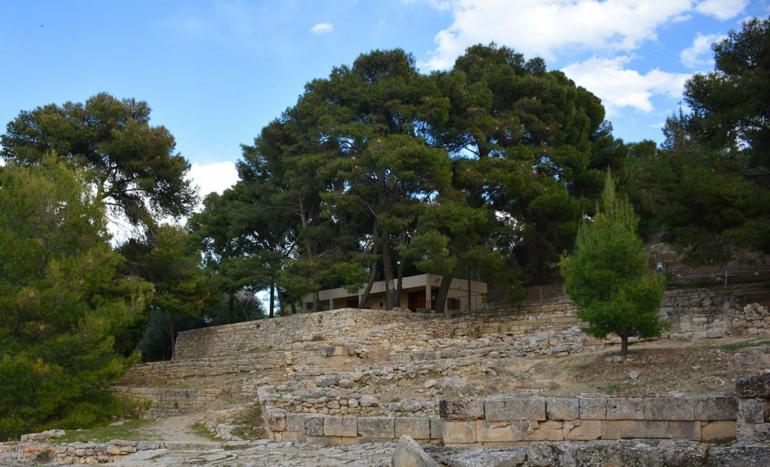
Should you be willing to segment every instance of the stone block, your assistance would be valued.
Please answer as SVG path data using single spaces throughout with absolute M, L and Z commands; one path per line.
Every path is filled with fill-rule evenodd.
M 287 426 L 286 431 L 295 432 L 305 432 L 305 421 L 306 415 L 299 413 L 287 413 L 286 418 Z
M 695 405 L 694 412 L 695 418 L 703 421 L 736 420 L 738 411 L 738 401 L 735 397 L 725 396 L 716 396 L 712 397 L 704 397 L 695 399 Z
M 437 440 L 442 439 L 443 421 L 442 419 L 433 416 L 430 420 L 430 439 Z
M 357 423 L 355 417 L 341 417 L 332 416 L 324 418 L 324 435 L 328 437 L 357 437 Z
M 700 439 L 700 422 L 686 421 L 638 420 L 620 421 L 621 437 L 627 439 L 641 438 L 662 439 L 691 439 L 695 440 Z
M 542 422 L 532 421 L 524 422 L 529 424 L 527 432 L 527 440 L 534 441 L 564 441 L 563 424 L 565 422 L 552 420 Z
M 579 402 L 577 398 L 548 397 L 546 400 L 546 414 L 548 420 L 575 420 L 579 418 Z
M 656 397 L 652 398 L 645 398 L 644 405 L 645 420 L 669 420 L 688 421 L 694 419 L 694 399 L 686 397 Z
M 574 421 L 564 423 L 564 436 L 566 440 L 573 441 L 587 441 L 602 439 L 603 421 L 597 420 L 576 420 Z
M 768 402 L 763 399 L 740 399 L 738 403 L 738 420 L 739 420 L 745 423 L 755 423 L 753 424 L 768 422 Z
M 483 400 L 477 400 L 466 398 L 459 400 L 441 400 L 439 403 L 439 413 L 441 418 L 447 420 L 475 420 L 484 418 L 484 404 Z
M 402 435 L 406 435 L 414 439 L 427 440 L 431 438 L 430 419 L 426 417 L 400 417 L 395 419 L 395 437 L 401 437 Z
M 476 422 L 470 421 L 444 421 L 442 425 L 442 439 L 445 444 L 465 444 L 476 443 L 477 439 L 476 426 Z
M 415 440 L 405 435 L 400 437 L 398 444 L 393 454 L 391 461 L 391 467 L 439 467 L 439 464 L 430 457 Z
M 736 393 L 739 398 L 770 398 L 770 373 L 765 373 L 763 374 L 755 375 L 739 378 L 736 380 Z
M 603 397 L 579 397 L 579 412 L 581 420 L 601 420 L 606 419 L 606 410 L 607 398 Z
M 508 443 L 516 441 L 521 441 L 526 439 L 526 427 L 527 421 L 496 421 L 476 420 L 476 433 L 478 442 L 483 443 Z
M 354 437 L 340 437 L 337 436 L 333 437 L 324 437 L 327 441 L 328 445 L 337 446 L 352 445 L 358 443 L 358 438 Z
M 394 418 L 390 417 L 360 417 L 357 424 L 358 428 L 358 435 L 365 438 L 386 439 L 395 439 L 395 427 Z
M 326 417 L 325 415 L 311 414 L 305 417 L 304 422 L 304 433 L 309 436 L 324 436 L 324 420 Z
M 494 399 L 489 399 L 485 401 L 484 407 L 485 419 L 489 421 L 526 420 L 534 420 L 541 421 L 546 420 L 545 399 L 541 397 L 516 397 L 518 398 Z
M 721 420 L 717 421 L 707 421 L 701 422 L 701 439 L 708 441 L 722 441 L 735 439 L 736 435 L 736 422 L 728 420 Z
M 621 429 L 622 421 L 601 421 L 601 439 L 606 440 L 614 440 L 621 439 Z
M 267 426 L 270 431 L 279 432 L 286 431 L 287 427 L 287 415 L 285 411 L 273 409 L 266 412 L 265 419 Z
M 640 398 L 608 398 L 606 405 L 606 420 L 642 420 L 645 418 L 644 407 L 644 399 Z

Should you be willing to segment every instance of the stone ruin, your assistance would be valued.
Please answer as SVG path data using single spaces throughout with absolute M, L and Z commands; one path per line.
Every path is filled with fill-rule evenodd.
M 523 387 L 510 383 L 518 378 L 499 373 L 500 363 L 535 358 L 559 359 L 603 349 L 613 343 L 584 336 L 572 302 L 562 301 L 456 315 L 449 319 L 436 314 L 396 311 L 343 309 L 185 331 L 178 336 L 174 361 L 135 365 L 115 387 L 115 392 L 152 403 L 148 415 L 154 417 L 207 411 L 231 402 L 253 404 L 261 411 L 264 434 L 272 443 L 307 443 L 339 449 L 376 449 L 356 446 L 384 446 L 392 452 L 398 441 L 403 459 L 432 459 L 445 465 L 494 465 L 496 457 L 509 460 L 498 465 L 567 465 L 579 458 L 594 459 L 593 465 L 612 465 L 612 459 L 665 464 L 681 455 L 693 460 L 691 465 L 719 465 L 719 459 L 770 459 L 770 451 L 746 447 L 769 440 L 770 388 L 767 374 L 737 383 L 735 392 L 720 394 L 672 394 L 619 397 L 603 394 L 553 394 L 547 379 L 530 381 Z M 666 337 L 679 341 L 731 336 L 770 336 L 770 314 L 767 309 L 768 283 L 729 289 L 702 289 L 668 292 L 660 312 L 673 324 Z M 770 364 L 770 350 L 765 346 L 735 361 L 746 374 L 754 373 Z M 135 444 L 92 447 L 103 459 L 113 461 L 138 450 Z M 235 439 L 224 426 L 210 426 L 222 439 Z M 710 451 L 702 446 L 738 441 L 739 445 L 713 446 Z M 53 453 L 58 460 L 74 453 L 65 449 L 65 454 Z M 415 440 L 425 453 L 414 452 Z

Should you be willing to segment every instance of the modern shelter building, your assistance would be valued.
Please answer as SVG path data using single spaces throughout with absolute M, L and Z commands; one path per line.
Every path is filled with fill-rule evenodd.
M 403 277 L 401 295 L 398 300 L 400 308 L 415 311 L 426 311 L 434 308 L 434 305 L 442 279 L 442 275 L 424 274 Z M 471 311 L 479 309 L 485 305 L 487 296 L 487 286 L 486 282 L 455 278 L 451 283 L 447 300 L 447 309 L 454 311 Z M 346 288 L 333 288 L 319 291 L 319 310 L 326 310 L 344 308 L 358 308 L 363 289 L 351 293 Z M 364 308 L 373 309 L 385 309 L 385 281 L 375 281 L 373 285 L 369 296 Z M 303 310 L 308 311 L 313 310 L 313 293 L 304 295 L 302 300 Z M 390 286 L 391 290 L 396 288 L 396 282 L 395 278 Z M 468 290 L 470 284 L 470 303 Z

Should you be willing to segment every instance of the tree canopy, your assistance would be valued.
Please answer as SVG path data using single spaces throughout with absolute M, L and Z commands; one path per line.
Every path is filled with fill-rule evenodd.
M 30 111 L 23 111 L 7 125 L 6 132 L 0 139 L 2 146 L 0 153 L 5 160 L 24 165 L 39 164 L 52 150 L 63 159 L 87 168 L 89 180 L 96 188 L 98 197 L 115 213 L 124 215 L 132 224 L 147 227 L 163 216 L 177 217 L 188 214 L 196 201 L 196 194 L 186 178 L 190 163 L 175 151 L 175 139 L 165 127 L 150 125 L 150 108 L 147 103 L 133 99 L 120 100 L 106 93 L 100 93 L 90 98 L 84 103 L 67 102 L 63 105 L 49 104 Z
M 53 154 L 41 159 L 38 165 L 27 167 L 12 163 L 0 168 L 0 269 L 0 379 L 3 383 L 0 392 L 0 439 L 53 427 L 72 428 L 104 421 L 120 413 L 119 406 L 111 394 L 109 384 L 120 376 L 130 361 L 116 351 L 115 336 L 141 317 L 144 306 L 152 297 L 152 286 L 138 278 L 122 275 L 123 258 L 112 250 L 107 239 L 102 201 L 92 194 L 84 171 L 68 167 Z
M 611 333 L 618 335 L 622 342 L 621 355 L 627 355 L 629 337 L 637 336 L 646 338 L 659 336 L 666 324 L 658 315 L 658 308 L 662 299 L 665 285 L 665 277 L 650 270 L 648 257 L 643 243 L 636 233 L 638 219 L 630 203 L 616 192 L 615 184 L 608 172 L 599 210 L 591 221 L 584 221 L 578 230 L 574 254 L 561 259 L 561 268 L 567 293 L 578 307 L 578 318 L 588 323 L 584 331 L 591 335 L 602 338 Z

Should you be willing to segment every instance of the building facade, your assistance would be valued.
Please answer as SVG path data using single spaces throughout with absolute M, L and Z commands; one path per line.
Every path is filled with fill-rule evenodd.
M 422 274 L 403 277 L 401 295 L 398 300 L 400 308 L 415 311 L 427 311 L 433 309 L 441 282 L 443 276 L 430 274 Z M 486 282 L 455 278 L 451 283 L 447 300 L 447 309 L 454 311 L 471 311 L 479 309 L 485 305 L 487 296 L 487 286 Z M 363 288 L 355 292 L 350 292 L 344 288 L 319 290 L 319 310 L 325 310 L 345 308 L 358 308 Z M 367 301 L 364 308 L 373 309 L 385 309 L 385 281 L 376 281 L 373 285 Z M 313 293 L 305 295 L 302 300 L 302 310 L 307 311 L 313 311 Z M 396 289 L 397 280 L 393 280 L 390 289 Z M 470 285 L 470 302 L 468 291 Z

